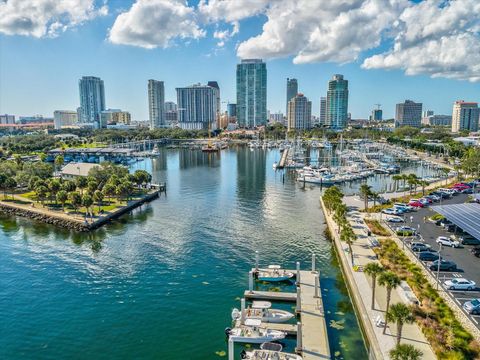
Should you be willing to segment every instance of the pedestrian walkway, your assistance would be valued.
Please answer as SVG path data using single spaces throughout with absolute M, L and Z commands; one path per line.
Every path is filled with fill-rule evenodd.
M 352 268 L 355 264 L 360 270 L 352 272 L 359 291 L 367 312 L 368 317 L 372 324 L 376 336 L 385 360 L 389 358 L 388 354 L 390 350 L 394 348 L 396 344 L 396 324 L 390 323 L 385 334 L 383 334 L 383 328 L 376 325 L 377 319 L 385 320 L 386 298 L 386 291 L 384 287 L 376 285 L 375 310 L 371 310 L 372 289 L 371 282 L 371 278 L 361 271 L 362 267 L 368 263 L 376 260 L 376 256 L 370 245 L 369 239 L 367 235 L 367 228 L 363 220 L 364 215 L 356 211 L 349 213 L 347 217 L 351 224 L 356 235 L 357 239 L 352 246 L 354 257 L 354 264 L 351 264 L 350 256 L 347 245 L 342 243 L 343 250 Z M 434 352 L 425 338 L 420 328 L 415 323 L 411 324 L 404 324 L 401 343 L 410 344 L 423 352 L 422 359 L 436 359 Z M 404 302 L 399 292 L 402 289 L 393 289 L 391 299 L 391 305 L 400 302 Z

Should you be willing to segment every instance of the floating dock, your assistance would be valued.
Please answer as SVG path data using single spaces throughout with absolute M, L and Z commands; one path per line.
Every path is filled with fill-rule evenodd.
M 277 169 L 283 169 L 285 166 L 286 161 L 288 157 L 288 154 L 289 150 L 287 147 L 283 152 L 280 160 L 278 164 Z
M 246 290 L 244 294 L 245 299 L 250 300 L 261 300 L 272 301 L 276 301 L 297 302 L 297 294 L 288 292 L 279 292 L 257 291 L 252 291 Z

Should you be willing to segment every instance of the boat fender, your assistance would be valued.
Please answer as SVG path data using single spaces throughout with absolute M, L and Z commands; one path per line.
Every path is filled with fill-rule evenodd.
M 225 334 L 227 337 L 230 336 L 231 332 L 232 329 L 230 327 L 226 327 L 228 328 L 225 328 Z

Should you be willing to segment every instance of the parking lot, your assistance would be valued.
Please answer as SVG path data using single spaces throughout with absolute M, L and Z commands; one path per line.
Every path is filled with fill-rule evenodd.
M 444 271 L 440 271 L 439 276 L 440 282 L 442 287 L 444 281 L 459 278 L 464 278 L 475 281 L 477 288 L 471 291 L 447 290 L 459 305 L 476 298 L 480 299 L 480 258 L 475 257 L 470 251 L 473 246 L 466 245 L 458 248 L 453 248 L 446 246 L 442 246 L 441 255 L 445 260 L 453 261 L 457 266 L 457 270 L 452 272 Z M 432 249 L 439 251 L 439 246 L 435 240 L 440 236 L 450 236 L 454 233 L 449 232 L 442 227 L 436 225 L 432 222 L 428 221 L 429 217 L 436 213 L 428 207 L 405 214 L 405 223 L 398 224 L 386 223 L 393 229 L 403 225 L 409 226 L 416 229 L 425 243 L 430 245 Z M 464 194 L 459 194 L 450 199 L 442 201 L 442 205 L 464 203 L 469 196 Z M 480 315 L 470 315 L 473 321 L 479 329 Z M 423 262 L 427 269 L 431 262 Z M 433 271 L 433 276 L 436 277 L 436 271 Z M 411 247 L 405 245 L 406 249 Z M 411 216 L 413 221 L 410 221 Z

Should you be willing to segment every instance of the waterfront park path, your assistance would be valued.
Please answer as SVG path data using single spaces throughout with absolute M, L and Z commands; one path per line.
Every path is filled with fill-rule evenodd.
M 386 289 L 377 284 L 375 298 L 375 308 L 371 310 L 372 291 L 371 278 L 360 270 L 367 264 L 374 261 L 378 261 L 369 241 L 367 234 L 367 227 L 363 219 L 367 214 L 354 210 L 347 213 L 347 219 L 351 224 L 356 236 L 356 240 L 352 246 L 354 257 L 354 263 L 352 264 L 350 255 L 346 244 L 339 241 L 342 253 L 339 254 L 348 265 L 347 270 L 353 278 L 354 283 L 353 290 L 358 292 L 358 299 L 364 303 L 358 311 L 366 313 L 360 314 L 363 319 L 370 322 L 367 331 L 371 334 L 370 339 L 373 335 L 377 343 L 371 345 L 376 347 L 377 351 L 381 351 L 383 359 L 389 359 L 389 351 L 395 347 L 396 343 L 396 324 L 389 322 L 386 333 L 387 334 L 383 334 L 383 326 L 376 326 L 377 319 L 385 320 L 386 298 Z M 437 359 L 430 345 L 417 324 L 404 324 L 402 334 L 401 343 L 412 345 L 423 353 L 422 360 Z M 326 213 L 326 219 L 333 236 L 338 239 L 339 230 L 337 225 L 330 216 Z M 393 289 L 390 304 L 405 302 L 398 291 L 402 290 Z M 359 270 L 354 272 L 354 266 Z

